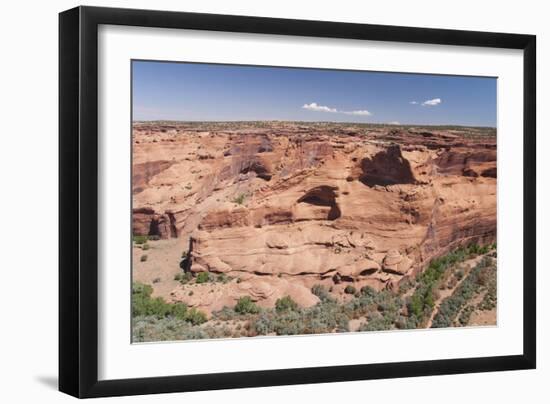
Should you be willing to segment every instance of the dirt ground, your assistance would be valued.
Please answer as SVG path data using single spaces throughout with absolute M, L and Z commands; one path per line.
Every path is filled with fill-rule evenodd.
M 179 266 L 182 254 L 186 249 L 187 241 L 181 238 L 176 239 L 160 240 L 156 241 L 148 240 L 149 249 L 143 250 L 141 245 L 133 245 L 133 281 L 149 284 L 153 286 L 153 296 L 168 299 L 172 290 L 178 286 L 179 282 L 173 279 L 177 274 L 182 272 Z M 142 256 L 147 256 L 146 260 L 142 262 Z
M 472 313 L 468 326 L 478 326 L 497 325 L 497 318 L 496 307 L 490 310 L 482 311 L 477 310 Z

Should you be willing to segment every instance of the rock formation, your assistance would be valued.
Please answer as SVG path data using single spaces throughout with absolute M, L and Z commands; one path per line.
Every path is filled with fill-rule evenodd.
M 156 235 L 162 239 L 179 238 L 181 249 L 187 251 L 187 270 L 193 273 L 208 272 L 243 279 L 240 284 L 221 285 L 215 292 L 186 297 L 182 287 L 175 288 L 170 298 L 210 310 L 217 309 L 242 295 L 248 295 L 261 304 L 272 305 L 277 298 L 288 294 L 304 305 L 313 305 L 318 299 L 308 291 L 315 284 L 331 285 L 333 293 L 342 295 L 346 284 L 369 285 L 378 289 L 396 287 L 400 281 L 421 271 L 429 260 L 461 245 L 494 242 L 496 234 L 496 137 L 487 135 L 473 136 L 460 130 L 398 129 L 322 124 L 297 124 L 276 122 L 237 126 L 229 124 L 135 123 L 133 137 L 133 230 L 135 235 Z

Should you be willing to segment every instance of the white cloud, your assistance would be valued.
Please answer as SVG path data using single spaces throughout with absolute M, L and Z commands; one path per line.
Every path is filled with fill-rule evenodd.
M 400 122 L 396 121 L 392 121 L 387 123 L 390 125 L 400 125 Z
M 311 102 L 313 103 L 303 105 L 302 108 L 307 110 L 319 112 L 340 113 L 349 115 L 368 116 L 372 115 L 371 111 L 365 110 L 358 110 L 346 111 L 340 110 L 326 106 L 317 104 L 316 102 Z
M 410 101 L 410 104 L 415 105 L 419 104 L 418 103 L 417 101 Z
M 368 116 L 372 115 L 370 111 L 366 110 L 356 110 L 352 111 L 340 111 L 345 114 L 352 115 Z
M 439 98 L 434 98 L 436 99 L 427 100 L 422 103 L 422 106 L 435 106 L 441 103 L 443 101 Z
M 329 112 L 334 113 L 338 112 L 336 109 L 325 106 L 319 105 L 317 103 L 313 102 L 313 103 L 303 105 L 302 108 L 313 111 L 325 112 Z

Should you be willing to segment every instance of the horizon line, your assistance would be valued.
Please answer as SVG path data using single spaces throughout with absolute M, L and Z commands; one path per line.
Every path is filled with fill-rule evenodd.
M 261 120 L 189 120 L 167 119 L 153 119 L 149 120 L 132 120 L 132 124 L 137 123 L 166 122 L 189 123 L 237 123 L 242 122 L 242 123 L 265 122 L 275 122 L 304 123 L 345 124 L 356 125 L 373 125 L 396 126 L 420 126 L 445 127 L 443 126 L 452 127 L 486 128 L 489 129 L 497 129 L 497 126 L 478 125 L 456 124 L 424 124 L 402 123 L 368 122 L 338 121 L 318 121 L 296 120 L 265 119 Z

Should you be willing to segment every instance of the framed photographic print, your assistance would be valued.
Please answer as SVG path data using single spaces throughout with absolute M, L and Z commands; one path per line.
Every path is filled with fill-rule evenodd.
M 60 13 L 60 390 L 78 397 L 94 397 L 535 368 L 535 36 L 525 35 L 157 11 L 80 7 Z

